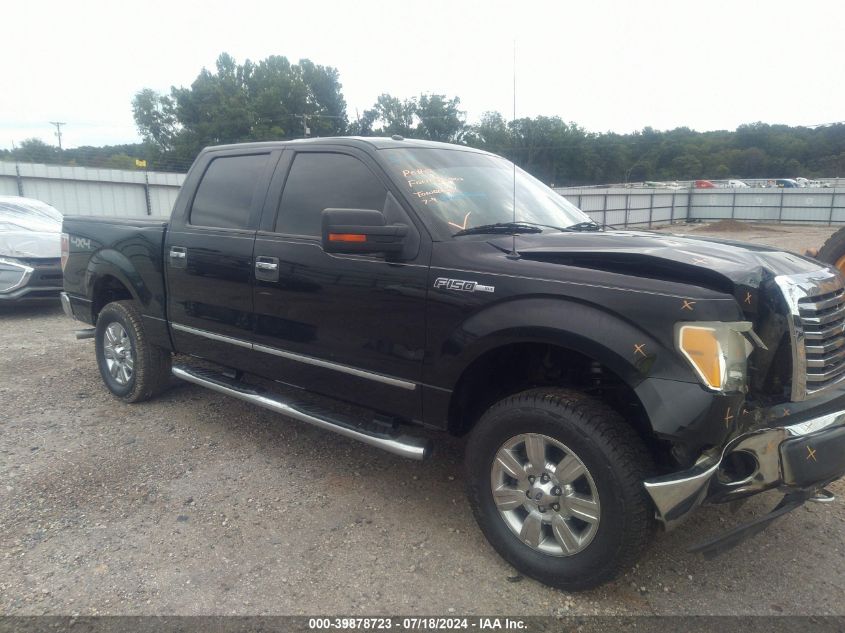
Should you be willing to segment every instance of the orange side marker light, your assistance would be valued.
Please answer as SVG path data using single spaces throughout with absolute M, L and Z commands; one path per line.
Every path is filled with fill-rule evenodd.
M 329 233 L 329 242 L 366 242 L 368 237 L 364 234 L 353 234 L 333 233 Z

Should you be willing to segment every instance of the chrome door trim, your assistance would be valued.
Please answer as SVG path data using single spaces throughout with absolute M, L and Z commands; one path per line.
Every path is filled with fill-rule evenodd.
M 259 344 L 253 344 L 254 350 L 332 370 L 338 371 L 390 385 L 396 387 L 411 390 L 417 389 L 415 383 L 343 365 L 320 359 L 302 355 Z
M 247 341 L 233 337 L 223 335 L 171 322 L 171 327 L 176 330 L 222 342 L 228 343 L 245 348 L 250 349 L 253 347 L 251 343 Z
M 249 349 L 324 368 L 345 373 L 389 385 L 395 387 L 413 391 L 417 388 L 417 383 L 396 378 L 312 357 L 291 352 L 260 344 L 255 344 L 245 340 L 218 334 L 172 322 L 171 327 L 176 330 L 214 340 L 228 343 Z

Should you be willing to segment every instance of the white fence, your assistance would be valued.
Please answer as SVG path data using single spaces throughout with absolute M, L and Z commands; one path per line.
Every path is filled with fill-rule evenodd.
M 732 219 L 772 223 L 802 223 L 845 224 L 845 187 L 827 188 L 801 188 L 787 189 L 765 188 L 681 189 L 611 187 L 603 189 L 591 188 L 555 189 L 563 196 L 590 215 L 595 221 L 612 226 L 650 226 L 680 221 Z
M 185 178 L 184 174 L 106 169 L 71 166 L 5 162 L 0 161 L 0 195 L 17 195 L 37 199 L 52 205 L 65 215 L 89 215 L 113 217 L 168 217 Z

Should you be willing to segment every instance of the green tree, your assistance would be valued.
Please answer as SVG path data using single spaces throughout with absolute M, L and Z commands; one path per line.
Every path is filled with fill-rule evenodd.
M 162 152 L 172 151 L 174 139 L 179 129 L 174 100 L 166 95 L 161 95 L 146 87 L 133 96 L 132 105 L 133 115 L 141 137 Z
M 671 172 L 675 179 L 696 179 L 702 172 L 702 165 L 700 160 L 696 157 L 690 154 L 684 154 L 673 159 Z
M 459 109 L 460 101 L 458 97 L 446 99 L 445 95 L 434 94 L 430 95 L 422 94 L 417 102 L 416 115 L 419 121 L 415 133 L 416 137 L 435 141 L 448 142 L 461 142 L 465 129 L 465 113 Z
M 256 63 L 247 60 L 241 65 L 230 54 L 222 53 L 217 59 L 214 70 L 203 69 L 189 87 L 172 87 L 169 95 L 161 95 L 149 89 L 139 91 L 133 100 L 133 114 L 140 133 L 147 143 L 154 148 L 157 160 L 169 160 L 181 163 L 190 161 L 203 146 L 246 141 L 270 140 L 302 136 L 306 121 L 312 135 L 329 135 L 344 134 L 347 125 L 346 108 L 337 69 L 319 65 L 305 59 L 294 65 L 284 56 L 271 56 Z
M 373 128 L 378 118 L 378 113 L 373 109 L 369 109 L 364 111 L 362 115 L 357 116 L 355 121 L 351 122 L 348 127 L 348 133 L 352 136 L 373 136 L 375 133 Z
M 504 118 L 499 112 L 488 111 L 482 114 L 479 124 L 469 126 L 464 136 L 464 140 L 468 145 L 506 156 L 512 156 L 513 144 L 512 132 Z
M 365 111 L 365 116 L 372 119 L 374 123 L 380 124 L 376 131 L 377 134 L 386 136 L 399 135 L 410 138 L 413 134 L 415 127 L 415 117 L 417 110 L 417 104 L 415 98 L 402 100 L 385 93 L 378 97 L 376 102 L 371 110 Z
M 60 158 L 60 153 L 58 147 L 50 145 L 39 139 L 35 138 L 30 138 L 22 141 L 19 146 L 13 152 L 14 157 L 19 161 L 41 163 L 51 163 L 58 162 Z

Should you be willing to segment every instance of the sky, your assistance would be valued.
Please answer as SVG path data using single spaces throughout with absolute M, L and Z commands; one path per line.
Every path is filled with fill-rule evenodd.
M 495 109 L 511 119 L 514 111 L 514 51 L 515 47 L 516 117 L 558 116 L 594 132 L 629 132 L 649 126 L 659 130 L 685 126 L 698 130 L 731 129 L 748 122 L 812 125 L 845 121 L 845 4 L 839 0 L 692 1 L 603 0 L 575 1 L 429 0 L 425 2 L 240 0 L 112 2 L 26 0 L 4 3 L 0 61 L 0 149 L 34 136 L 56 145 L 52 121 L 63 121 L 63 147 L 138 142 L 139 137 L 131 115 L 131 98 L 145 86 L 166 93 L 172 85 L 186 86 L 224 50 L 241 62 L 278 54 L 295 61 L 303 58 L 338 68 L 350 119 L 371 106 L 382 92 L 404 98 L 430 93 L 458 96 L 470 122 L 477 121 L 483 112 Z

